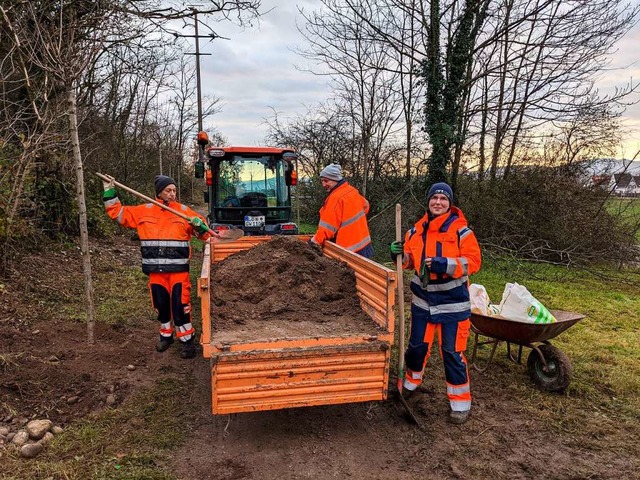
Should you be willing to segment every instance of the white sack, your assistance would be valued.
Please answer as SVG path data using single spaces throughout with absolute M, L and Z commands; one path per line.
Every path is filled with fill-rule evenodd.
M 469 291 L 471 307 L 471 312 L 480 314 L 484 315 L 488 315 L 488 309 L 490 302 L 488 294 L 484 286 L 479 284 L 472 283 L 469 287 Z
M 529 323 L 538 323 L 540 324 L 556 322 L 555 317 L 523 286 L 516 283 L 507 283 L 505 287 L 500 305 L 500 310 L 499 315 L 506 319 Z

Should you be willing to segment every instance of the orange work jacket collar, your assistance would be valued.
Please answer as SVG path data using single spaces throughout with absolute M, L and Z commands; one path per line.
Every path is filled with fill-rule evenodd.
M 343 179 L 339 181 L 338 182 L 328 193 L 327 197 L 344 185 L 348 185 L 348 182 L 344 179 Z
M 175 208 L 175 205 L 180 205 L 178 202 L 174 201 L 168 202 L 164 200 L 158 196 L 156 196 L 155 200 L 159 203 L 172 208 Z
M 175 210 L 180 211 L 182 208 L 182 204 L 176 201 L 167 202 L 163 200 L 159 197 L 156 197 L 155 201 Z M 159 208 L 164 211 L 165 210 L 158 207 Z

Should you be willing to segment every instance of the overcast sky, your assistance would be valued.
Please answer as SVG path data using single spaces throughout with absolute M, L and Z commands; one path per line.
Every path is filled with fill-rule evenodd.
M 309 62 L 293 52 L 295 48 L 304 47 L 304 40 L 295 25 L 302 25 L 303 20 L 298 11 L 299 6 L 308 12 L 318 5 L 318 1 L 262 0 L 263 11 L 269 10 L 254 27 L 242 28 L 231 25 L 216 25 L 217 33 L 231 40 L 218 39 L 209 43 L 201 42 L 201 52 L 212 53 L 201 58 L 203 94 L 220 98 L 222 111 L 205 122 L 205 128 L 212 125 L 234 145 L 258 145 L 262 143 L 267 129 L 263 120 L 272 117 L 274 108 L 282 119 L 293 117 L 331 96 L 327 78 L 301 71 L 295 67 L 309 67 Z M 640 44 L 640 26 L 636 26 L 620 43 L 617 52 L 611 59 L 611 67 L 616 69 L 602 78 L 598 84 L 603 92 L 611 91 L 617 86 L 622 86 L 632 78 L 640 80 L 640 56 L 637 49 Z M 620 155 L 629 158 L 640 148 L 640 105 L 629 107 L 625 116 L 625 124 L 636 132 L 629 136 Z
M 331 93 L 327 77 L 317 76 L 295 68 L 309 66 L 308 62 L 293 51 L 305 42 L 295 25 L 302 22 L 296 5 L 309 9 L 315 2 L 263 0 L 263 11 L 268 11 L 253 28 L 242 28 L 229 25 L 215 26 L 215 32 L 231 40 L 216 40 L 201 46 L 201 51 L 213 54 L 201 57 L 203 93 L 221 98 L 222 111 L 206 123 L 213 124 L 232 145 L 261 145 L 268 127 L 264 123 L 266 118 L 272 118 L 274 109 L 283 119 L 292 117 L 329 97 Z

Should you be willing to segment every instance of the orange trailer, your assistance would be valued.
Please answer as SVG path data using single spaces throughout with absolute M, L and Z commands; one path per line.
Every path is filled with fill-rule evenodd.
M 210 283 L 210 266 L 230 255 L 250 248 L 271 238 L 263 236 L 249 236 L 230 243 L 209 243 L 205 245 L 201 276 L 198 280 L 198 295 L 201 304 L 202 322 L 201 342 L 204 356 L 211 361 L 212 410 L 214 415 L 308 406 L 383 400 L 387 398 L 391 347 L 393 343 L 396 272 L 330 242 L 325 243 L 324 255 L 343 261 L 355 272 L 357 290 L 362 308 L 382 330 L 376 329 L 372 324 L 372 331 L 349 335 L 292 337 L 288 338 L 257 338 L 247 343 L 225 337 L 224 333 L 211 330 L 211 289 L 216 287 Z M 305 241 L 310 237 L 298 236 Z

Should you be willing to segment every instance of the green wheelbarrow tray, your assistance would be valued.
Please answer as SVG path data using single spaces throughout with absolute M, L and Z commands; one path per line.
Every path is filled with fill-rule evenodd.
M 530 376 L 534 383 L 544 391 L 561 392 L 569 385 L 572 371 L 571 363 L 562 351 L 550 344 L 549 340 L 554 338 L 586 316 L 578 313 L 558 310 L 550 310 L 558 322 L 543 324 L 537 324 L 520 322 L 497 316 L 489 316 L 475 313 L 471 314 L 472 331 L 475 336 L 471 362 L 471 366 L 476 370 L 482 372 L 486 371 L 492 362 L 498 344 L 502 341 L 507 342 L 507 356 L 512 362 L 521 363 L 523 347 L 532 348 L 527 361 L 527 368 Z M 478 347 L 484 345 L 492 345 L 492 350 L 485 364 L 481 366 L 478 357 Z M 515 357 L 511 351 L 511 344 L 518 345 L 518 352 Z M 481 341 L 479 337 L 488 338 Z

